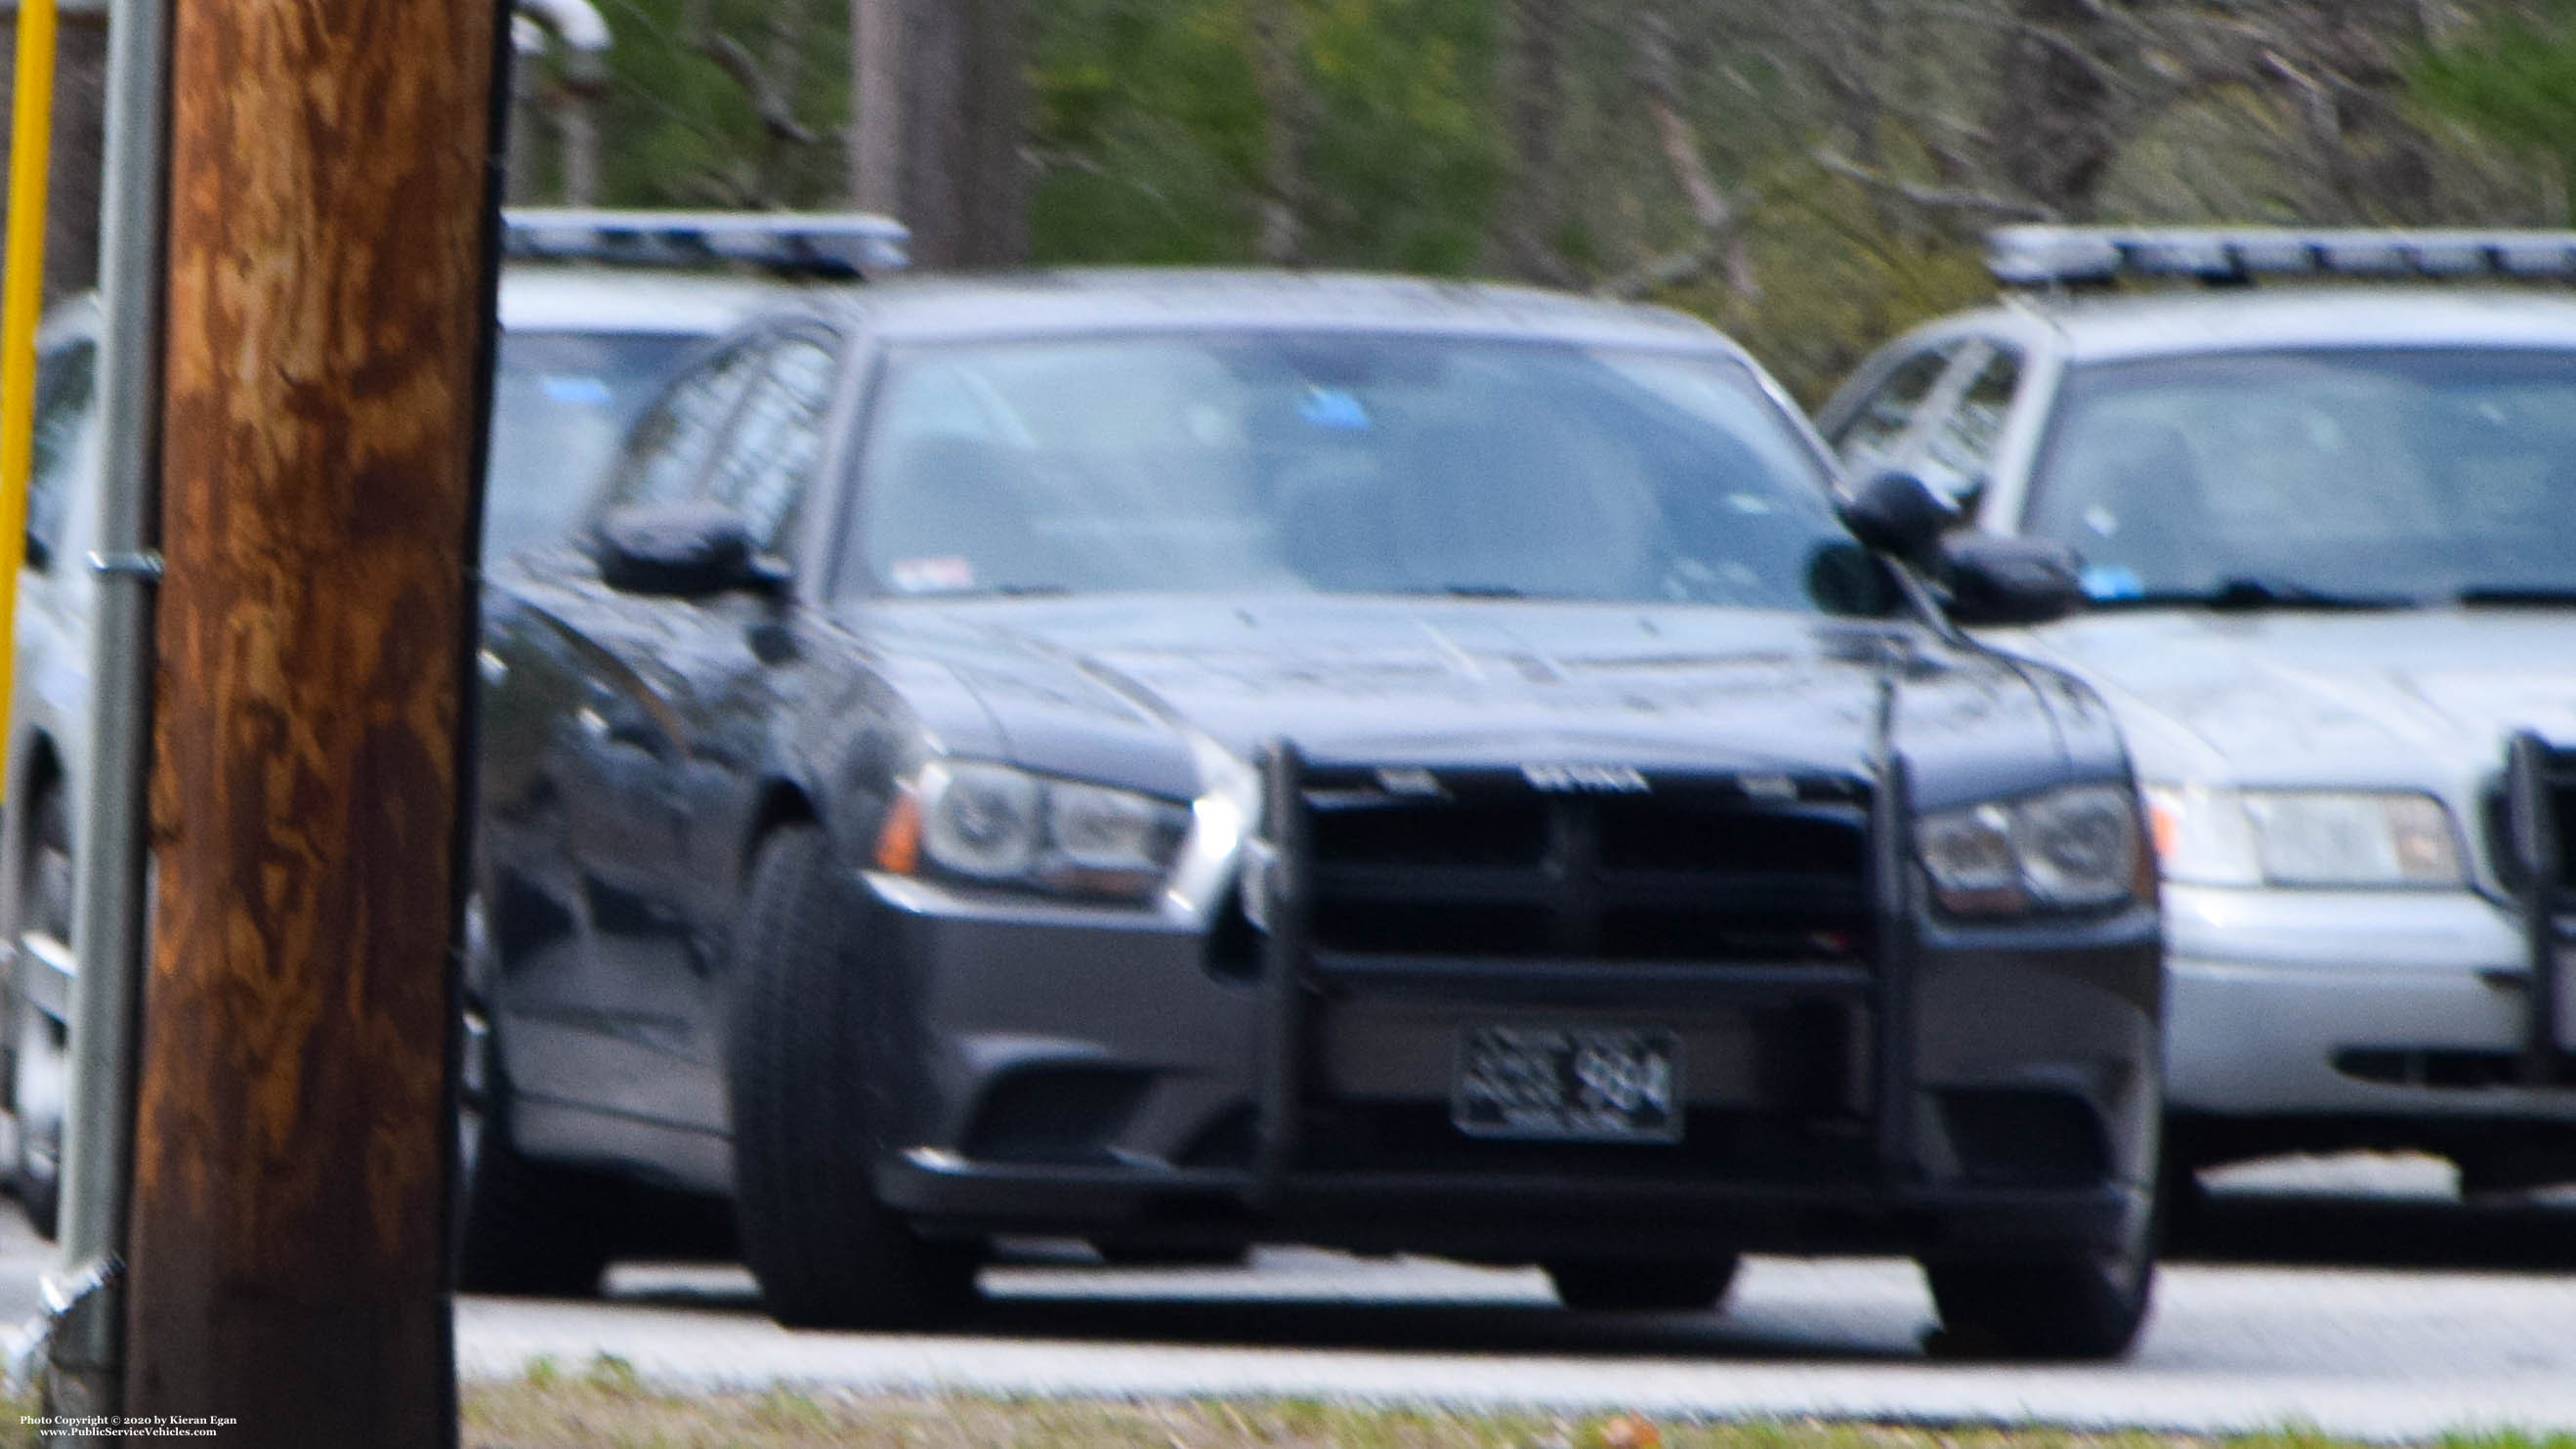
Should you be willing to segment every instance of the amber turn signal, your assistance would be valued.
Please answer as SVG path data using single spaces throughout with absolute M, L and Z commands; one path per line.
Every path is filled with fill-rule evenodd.
M 908 875 L 916 873 L 919 863 L 923 821 L 918 800 L 908 789 L 897 794 L 889 807 L 879 833 L 874 854 L 875 863 L 882 869 L 895 874 Z

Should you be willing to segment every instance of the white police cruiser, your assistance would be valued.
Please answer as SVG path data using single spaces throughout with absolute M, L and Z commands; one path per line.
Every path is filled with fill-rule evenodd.
M 1819 414 L 1852 472 L 1910 470 L 1957 501 L 1963 525 L 2071 544 L 2086 561 L 2091 610 L 2013 641 L 2090 679 L 2119 712 L 2153 809 L 2167 907 L 2167 1144 L 2178 1169 L 2291 1149 L 2416 1148 L 2450 1155 L 2472 1192 L 2576 1178 L 2576 985 L 2565 944 L 2576 891 L 2563 841 L 2576 831 L 2576 301 L 2534 283 L 2576 281 L 2576 235 L 2545 233 L 2015 230 L 1995 234 L 1990 260 L 2007 300 L 1921 328 L 1871 356 Z M 2201 287 L 2117 288 L 2137 278 L 2196 279 Z
M 760 309 L 781 304 L 798 285 L 900 269 L 908 236 L 899 223 L 866 214 L 780 215 L 530 209 L 508 212 L 483 540 L 487 558 L 550 539 L 571 522 L 627 425 L 698 344 Z M 39 1230 L 51 1236 L 57 1203 L 71 953 L 72 829 L 81 816 L 95 577 L 89 561 L 103 458 L 96 409 L 101 317 L 95 298 L 79 297 L 54 309 L 41 332 L 24 569 L 20 578 L 7 743 L 11 807 L 0 847 L 0 938 L 15 949 L 0 992 L 7 1020 L 0 1079 L 15 1130 L 0 1134 L 0 1162 Z

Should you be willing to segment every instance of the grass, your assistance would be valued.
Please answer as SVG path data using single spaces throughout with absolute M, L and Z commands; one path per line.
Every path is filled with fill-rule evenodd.
M 470 1386 L 464 1396 L 464 1449 L 951 1449 L 2346 1449 L 2346 1442 L 2301 1430 L 2222 1441 L 2150 1434 L 2083 1434 L 2052 1430 L 1948 1430 L 1810 1421 L 1748 1424 L 1657 1421 L 1637 1415 L 1482 1414 L 1418 1408 L 1374 1408 L 1299 1400 L 1093 1401 L 940 1396 L 852 1396 L 784 1390 L 676 1396 L 650 1390 L 621 1359 L 603 1358 L 576 1372 L 542 1362 L 516 1382 Z M 2571 1437 L 2466 1436 L 2443 1439 L 2435 1449 L 2576 1449 Z
M 1421 1408 L 1376 1408 L 1301 1400 L 1096 1401 L 943 1396 L 844 1395 L 782 1390 L 676 1395 L 650 1389 L 624 1360 L 604 1355 L 575 1371 L 541 1359 L 515 1382 L 468 1385 L 463 1396 L 462 1449 L 940 1449 L 2359 1449 L 2352 1442 L 2301 1429 L 2221 1440 L 2145 1433 L 2090 1434 L 2056 1430 L 1944 1429 L 1814 1421 L 1759 1423 L 1660 1422 L 1641 1415 L 1484 1414 Z M 2576 1449 L 2576 1436 L 2464 1435 L 2441 1438 L 2427 1449 Z M 19 1421 L 34 1405 L 0 1397 L 0 1449 L 30 1449 L 48 1443 Z

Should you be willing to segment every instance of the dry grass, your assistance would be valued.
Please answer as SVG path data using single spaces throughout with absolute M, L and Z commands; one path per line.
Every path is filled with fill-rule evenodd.
M 645 1387 L 625 1363 L 605 1356 L 575 1374 L 542 1364 L 517 1382 L 467 1386 L 460 1443 L 467 1449 L 924 1449 L 2358 1449 L 2321 1435 L 2291 1432 L 2224 1440 L 2136 1433 L 2107 1435 L 2041 1430 L 1935 1429 L 1807 1421 L 1757 1424 L 1662 1422 L 1636 1415 L 1475 1414 L 1434 1409 L 1374 1408 L 1303 1401 L 1169 1401 L 1011 1400 L 963 1396 L 864 1396 L 787 1390 L 677 1395 Z M 2435 1449 L 2576 1449 L 2576 1437 L 2525 1438 L 2506 1436 L 2444 1439 Z M 48 1444 L 18 1420 L 34 1406 L 0 1398 L 0 1449 Z
M 467 1449 L 947 1449 L 2344 1449 L 2324 1436 L 2288 1433 L 2225 1442 L 2148 1434 L 2090 1435 L 2054 1431 L 1945 1430 L 1808 1422 L 1756 1424 L 1661 1422 L 1629 1415 L 1474 1414 L 1432 1409 L 1386 1409 L 1307 1402 L 1006 1400 L 976 1397 L 855 1396 L 787 1391 L 680 1396 L 648 1390 L 620 1361 L 604 1360 L 575 1375 L 542 1367 L 519 1382 L 468 1389 L 462 1440 Z M 2576 1449 L 2576 1440 L 2462 1439 L 2441 1449 Z

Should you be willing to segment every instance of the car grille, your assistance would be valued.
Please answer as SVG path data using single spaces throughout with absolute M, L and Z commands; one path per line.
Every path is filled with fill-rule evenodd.
M 1310 771 L 1305 780 L 1308 941 L 1319 952 L 1374 956 L 1427 956 L 1655 963 L 1857 964 L 1871 957 L 1872 920 L 1868 892 L 1868 801 L 1861 787 L 1845 781 L 1766 782 L 1758 795 L 1733 779 L 1658 780 L 1636 793 L 1550 793 L 1535 788 L 1518 772 L 1440 772 L 1434 794 L 1421 776 L 1390 772 L 1422 794 L 1391 791 L 1376 772 Z

